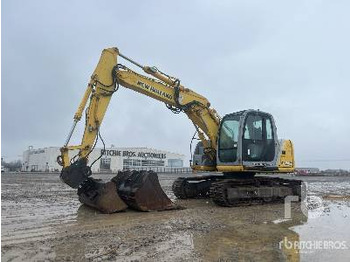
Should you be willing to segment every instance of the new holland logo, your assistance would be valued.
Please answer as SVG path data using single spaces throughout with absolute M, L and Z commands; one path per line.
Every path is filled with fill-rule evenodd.
M 174 100 L 173 99 L 172 95 L 158 89 L 139 80 L 137 81 L 137 85 L 146 90 L 158 95 L 159 96 L 166 98 L 170 100 Z

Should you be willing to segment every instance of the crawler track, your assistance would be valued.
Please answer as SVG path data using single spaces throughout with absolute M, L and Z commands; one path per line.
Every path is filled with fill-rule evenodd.
M 176 197 L 181 199 L 194 198 L 204 198 L 209 197 L 210 185 L 211 187 L 212 182 L 217 180 L 217 176 L 203 176 L 199 177 L 185 178 L 181 177 L 175 180 L 172 186 L 173 193 L 174 193 Z
M 301 180 L 292 180 L 268 177 L 258 177 L 247 179 L 231 179 L 220 176 L 207 176 L 209 177 L 180 178 L 175 181 L 173 185 L 174 194 L 179 198 L 183 199 L 190 198 L 197 198 L 210 197 L 217 205 L 229 207 L 279 202 L 283 202 L 286 196 L 291 195 L 296 195 L 301 197 Z

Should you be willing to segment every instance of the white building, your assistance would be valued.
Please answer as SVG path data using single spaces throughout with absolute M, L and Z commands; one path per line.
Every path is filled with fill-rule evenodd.
M 156 171 L 168 168 L 182 168 L 183 166 L 185 155 L 154 149 L 143 147 L 132 148 L 128 147 L 119 148 L 114 147 L 104 149 L 96 148 L 89 154 L 89 164 L 93 163 L 97 158 L 97 160 L 92 167 L 92 172 L 116 172 L 125 169 L 144 169 L 148 170 L 151 169 Z M 49 172 L 56 171 L 60 171 L 62 167 L 58 165 L 57 158 L 60 154 L 60 147 L 48 147 L 37 149 L 33 149 L 33 147 L 29 147 L 23 154 L 22 171 L 44 171 Z M 73 157 L 77 152 L 72 152 L 71 156 Z

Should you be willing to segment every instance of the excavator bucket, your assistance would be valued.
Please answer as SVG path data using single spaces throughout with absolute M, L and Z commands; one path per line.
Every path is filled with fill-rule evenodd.
M 124 210 L 128 207 L 126 203 L 120 198 L 117 192 L 117 188 L 115 183 L 111 181 L 105 183 L 99 180 L 94 179 L 90 177 L 83 185 L 79 187 L 78 192 L 80 202 L 89 206 L 95 208 L 104 213 L 110 213 L 119 212 Z
M 176 208 L 172 202 L 163 191 L 159 183 L 158 177 L 156 173 L 152 171 L 125 171 L 119 173 L 107 183 L 101 181 L 93 178 L 89 178 L 81 184 L 78 189 L 78 193 L 80 202 L 94 208 L 99 210 L 104 213 L 112 213 L 122 211 L 129 207 L 141 211 L 153 211 L 170 210 Z
M 113 182 L 116 183 L 118 189 L 118 193 L 121 199 L 130 207 L 137 210 L 144 211 L 150 211 L 154 210 L 158 211 L 175 209 L 174 205 L 164 192 L 161 187 L 156 173 L 152 171 L 125 171 L 123 172 L 119 172 L 117 176 L 112 179 Z

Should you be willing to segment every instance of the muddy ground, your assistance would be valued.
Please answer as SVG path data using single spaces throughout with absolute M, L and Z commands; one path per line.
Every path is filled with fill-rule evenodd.
M 303 177 L 308 185 L 308 195 L 322 197 L 322 208 L 310 205 L 306 215 L 302 213 L 300 203 L 292 203 L 292 219 L 285 219 L 284 204 L 275 204 L 227 208 L 217 206 L 207 199 L 177 201 L 171 191 L 171 184 L 178 175 L 174 174 L 159 174 L 160 183 L 170 198 L 186 209 L 160 212 L 139 212 L 131 210 L 110 215 L 102 214 L 80 204 L 75 191 L 62 183 L 56 174 L 16 173 L 18 174 L 2 174 L 1 252 L 3 261 L 179 261 L 329 261 L 348 261 L 350 254 L 350 177 Z M 324 247 L 292 248 L 279 242 L 283 241 L 341 241 L 342 246 Z M 106 180 L 114 175 L 96 175 Z

